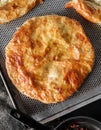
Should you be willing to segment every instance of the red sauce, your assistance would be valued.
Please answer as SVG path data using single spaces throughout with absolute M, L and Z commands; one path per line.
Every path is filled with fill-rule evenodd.
M 78 123 L 72 123 L 74 124 L 70 124 L 66 129 L 67 130 L 90 130 L 84 126 L 83 126 Z

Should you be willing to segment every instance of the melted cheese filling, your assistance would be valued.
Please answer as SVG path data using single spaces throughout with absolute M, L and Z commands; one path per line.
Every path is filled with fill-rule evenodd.
M 93 2 L 99 5 L 101 5 L 101 0 L 90 0 Z
M 101 0 L 85 0 L 85 3 L 86 1 L 89 5 L 89 6 L 93 7 L 92 6 L 97 9 L 101 9 Z
M 11 0 L 0 0 L 0 7 L 2 7 L 7 4 L 13 1 Z

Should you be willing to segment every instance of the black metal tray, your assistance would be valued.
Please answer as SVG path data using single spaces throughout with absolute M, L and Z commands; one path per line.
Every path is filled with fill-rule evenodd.
M 43 4 L 37 6 L 29 12 L 29 13 L 18 19 L 6 24 L 0 25 L 0 63 L 3 74 L 6 80 L 7 85 L 6 88 L 7 88 L 13 102 L 14 107 L 25 113 L 26 113 L 33 118 L 41 123 L 46 123 L 59 117 L 68 113 L 97 100 L 100 98 L 101 98 L 101 67 L 101 25 L 91 23 L 86 20 L 81 16 L 73 9 L 65 9 L 64 7 L 66 2 L 70 0 L 45 0 Z M 51 105 L 44 104 L 36 100 L 32 100 L 18 92 L 12 84 L 6 72 L 5 65 L 5 46 L 7 45 L 13 34 L 19 26 L 20 26 L 28 19 L 35 16 L 47 15 L 49 14 L 55 14 L 67 16 L 71 18 L 73 18 L 79 21 L 82 25 L 85 31 L 92 43 L 95 49 L 95 52 L 96 56 L 94 68 L 92 72 L 87 78 L 84 83 L 76 93 L 71 97 L 67 100 L 63 102 L 55 104 L 49 104 Z
M 81 108 L 71 112 L 70 113 L 63 116 L 54 120 L 47 123 L 46 122 L 46 126 L 50 126 L 54 128 L 55 127 L 60 123 L 66 120 L 67 119 L 74 117 L 83 116 L 89 117 L 97 120 L 100 122 L 101 122 L 101 115 L 100 111 L 101 105 L 101 99 L 98 100 L 93 102 L 89 104 L 82 107 Z

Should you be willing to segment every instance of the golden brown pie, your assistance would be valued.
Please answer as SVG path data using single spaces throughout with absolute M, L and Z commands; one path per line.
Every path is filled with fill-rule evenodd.
M 2 24 L 8 22 L 24 15 L 25 14 L 34 7 L 37 3 L 40 3 L 44 0 L 0 0 L 0 24 Z
M 93 47 L 86 35 L 80 23 L 74 20 L 64 16 L 52 15 L 49 15 L 45 16 L 41 16 L 32 18 L 27 21 L 16 31 L 8 45 L 6 47 L 6 66 L 8 74 L 11 80 L 18 90 L 23 94 L 33 99 L 35 99 L 39 100 L 44 103 L 55 103 L 60 102 L 65 100 L 69 97 L 73 95 L 81 85 L 86 77 L 92 70 L 95 58 L 94 51 Z
M 65 7 L 67 8 L 71 8 L 72 7 L 73 8 L 86 19 L 90 21 L 91 22 L 96 23 L 100 23 L 101 25 L 101 0 L 73 0 L 71 1 L 66 3 Z

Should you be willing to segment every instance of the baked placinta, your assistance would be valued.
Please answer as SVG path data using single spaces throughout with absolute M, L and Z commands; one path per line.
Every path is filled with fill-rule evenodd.
M 16 31 L 11 40 L 6 47 L 6 66 L 8 74 L 11 80 L 18 90 L 23 94 L 33 99 L 36 99 L 44 103 L 55 103 L 60 102 L 65 100 L 69 97 L 73 95 L 81 85 L 87 76 L 92 70 L 94 62 L 95 57 L 94 52 L 94 48 L 85 34 L 83 29 L 79 22 L 64 16 L 52 15 L 48 15 L 42 16 L 32 18 L 27 21 Z
M 73 8 L 86 19 L 91 22 L 96 23 L 97 23 L 101 24 L 101 0 L 73 0 L 71 1 L 66 3 L 65 7 L 67 8 L 71 8 L 72 7 Z
M 0 24 L 2 24 L 10 21 L 22 16 L 28 12 L 30 10 L 37 4 L 42 2 L 44 0 L 0 0 Z

